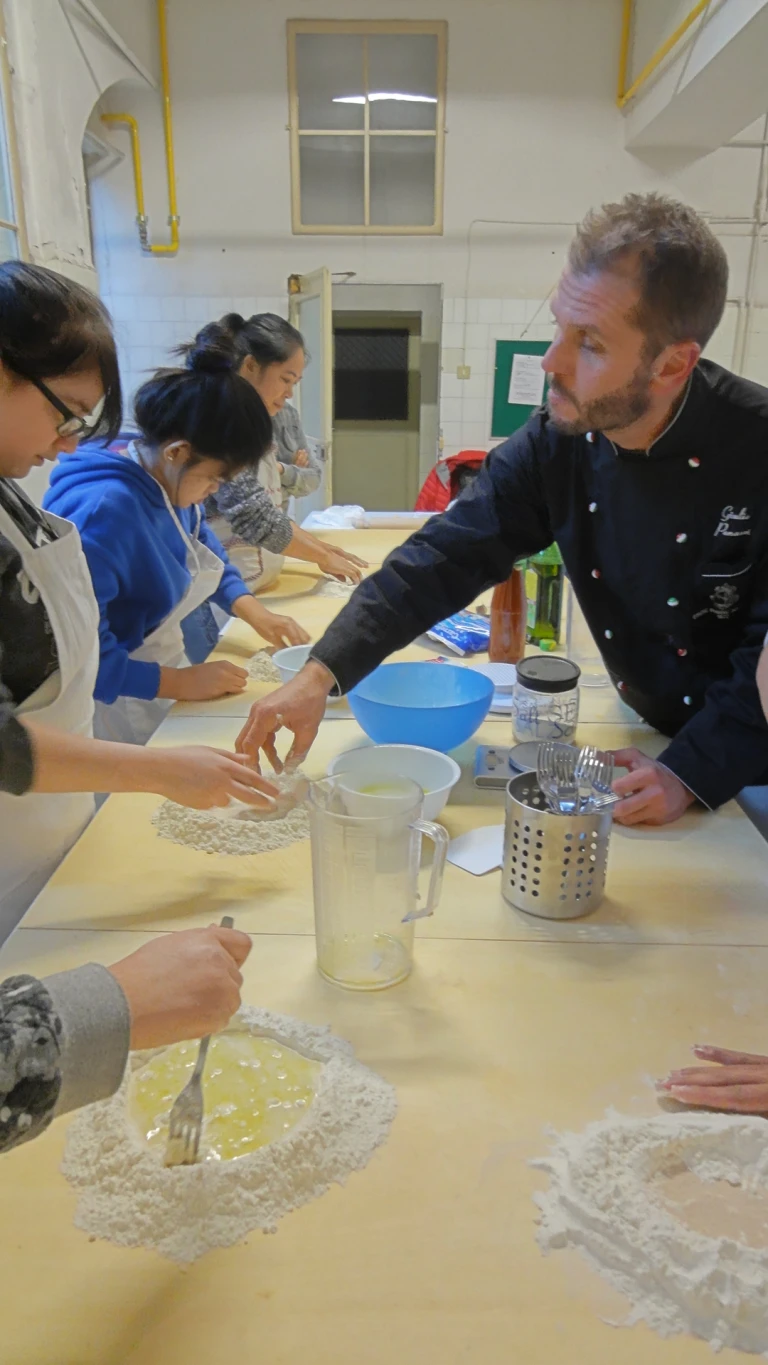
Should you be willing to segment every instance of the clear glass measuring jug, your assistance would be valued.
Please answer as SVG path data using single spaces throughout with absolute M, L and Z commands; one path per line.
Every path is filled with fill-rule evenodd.
M 354 990 L 378 990 L 401 982 L 413 968 L 414 920 L 431 915 L 438 903 L 449 840 L 444 827 L 422 819 L 424 792 L 414 781 L 405 778 L 367 779 L 364 774 L 344 773 L 312 784 L 309 799 L 317 959 L 320 972 L 329 981 Z M 418 886 L 422 835 L 434 840 L 435 852 L 425 905 L 419 909 Z

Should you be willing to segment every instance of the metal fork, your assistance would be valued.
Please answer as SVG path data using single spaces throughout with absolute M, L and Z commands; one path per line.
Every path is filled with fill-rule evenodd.
M 555 761 L 555 743 L 551 741 L 544 741 L 540 744 L 537 754 L 537 779 L 539 787 L 551 808 L 557 812 L 559 808 L 557 802 Z
M 191 1077 L 175 1101 L 170 1114 L 168 1139 L 166 1145 L 164 1164 L 170 1166 L 195 1163 L 198 1156 L 203 1120 L 202 1078 L 211 1036 L 207 1035 L 201 1040 L 194 1069 Z M 232 928 L 234 923 L 232 916 L 223 916 L 220 927 Z
M 575 764 L 576 754 L 572 747 L 562 744 L 555 744 L 556 795 L 560 812 L 567 815 L 577 812 L 579 808 L 579 790 L 575 775 Z
M 575 752 L 572 747 L 556 741 L 545 741 L 540 745 L 537 757 L 537 777 L 539 786 L 555 813 L 570 814 L 578 808 L 578 790 L 574 775 L 575 763 Z
M 612 792 L 614 764 L 613 756 L 597 749 L 596 746 L 584 746 L 580 752 L 576 767 L 576 777 L 579 791 L 580 809 L 587 810 L 602 809 L 623 799 Z
M 595 779 L 600 766 L 600 753 L 596 746 L 588 745 L 582 747 L 578 755 L 575 770 L 575 777 L 578 789 L 579 805 L 579 810 L 587 810 L 592 806 L 595 793 Z

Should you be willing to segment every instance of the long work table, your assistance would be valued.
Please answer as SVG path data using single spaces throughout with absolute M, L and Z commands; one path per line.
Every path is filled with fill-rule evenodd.
M 152 1254 L 90 1240 L 73 1226 L 75 1196 L 58 1171 L 68 1119 L 0 1161 L 3 1232 L 3 1365 L 219 1365 L 230 1358 L 284 1365 L 569 1365 L 576 1361 L 599 1365 L 706 1365 L 712 1351 L 694 1338 L 660 1339 L 643 1325 L 620 1331 L 607 1324 L 625 1316 L 628 1307 L 571 1253 L 544 1258 L 536 1245 L 533 1195 L 545 1180 L 527 1161 L 548 1151 L 547 1127 L 578 1130 L 612 1107 L 634 1116 L 659 1112 L 652 1079 L 685 1062 L 695 1040 L 768 1053 L 765 983 L 768 972 L 768 848 L 735 802 L 715 814 L 695 809 L 666 829 L 613 829 L 606 899 L 592 916 L 561 923 L 527 917 L 502 900 L 499 872 L 477 878 L 448 865 L 440 906 L 432 920 L 418 922 L 414 973 L 396 988 L 370 995 L 346 992 L 323 981 L 315 967 L 309 843 L 247 858 L 205 854 L 160 839 L 150 820 L 159 798 L 130 795 L 110 797 L 0 953 L 0 970 L 42 975 L 87 961 L 113 962 L 157 932 L 210 923 L 228 912 L 255 940 L 245 971 L 244 1000 L 330 1027 L 396 1087 L 399 1110 L 391 1134 L 365 1170 L 284 1220 L 273 1238 L 254 1233 L 243 1245 L 210 1254 L 185 1270 Z M 254 681 L 242 697 L 175 707 L 151 743 L 232 745 L 251 702 L 269 688 Z M 457 755 L 463 775 L 441 817 L 451 836 L 503 820 L 503 794 L 477 791 L 471 778 L 476 743 L 509 743 L 510 719 L 492 717 Z M 613 748 L 633 744 L 657 754 L 665 742 L 629 712 L 609 687 L 583 690 L 578 740 Z M 317 574 L 290 564 L 273 597 L 317 638 L 341 603 L 318 592 Z M 318 778 L 335 755 L 366 740 L 353 718 L 343 712 L 325 722 L 304 767 Z M 379 561 L 403 532 L 328 532 L 328 537 Z M 259 643 L 239 622 L 222 639 L 217 654 L 242 661 Z M 402 655 L 422 659 L 438 647 L 420 641 Z M 724 1365 L 743 1358 L 725 1350 Z

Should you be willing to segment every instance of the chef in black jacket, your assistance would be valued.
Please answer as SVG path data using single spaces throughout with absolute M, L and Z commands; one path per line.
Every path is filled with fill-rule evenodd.
M 255 705 L 237 744 L 248 753 L 271 752 L 280 723 L 295 731 L 293 754 L 300 757 L 312 741 L 334 683 L 345 693 L 390 654 L 509 574 L 515 561 L 557 542 L 585 616 L 621 698 L 671 740 L 657 762 L 633 749 L 617 755 L 630 771 L 615 784 L 626 799 L 615 808 L 618 821 L 661 824 L 674 820 L 696 799 L 714 809 L 749 784 L 768 782 L 768 730 L 756 688 L 756 667 L 768 624 L 768 391 L 699 357 L 722 315 L 727 289 L 727 262 L 721 245 L 693 209 L 660 196 L 632 194 L 589 214 L 577 231 L 553 301 L 555 337 L 542 363 L 551 380 L 546 407 L 489 456 L 479 476 L 449 511 L 426 524 L 360 586 L 312 652 L 310 661 L 294 681 Z

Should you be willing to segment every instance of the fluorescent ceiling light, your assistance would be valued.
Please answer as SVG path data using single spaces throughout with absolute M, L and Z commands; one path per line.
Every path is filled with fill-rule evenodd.
M 368 102 L 387 101 L 395 101 L 417 103 L 436 104 L 438 98 L 424 95 L 390 92 L 373 92 L 368 95 Z M 333 97 L 332 103 L 364 105 L 367 98 L 363 95 L 350 95 L 352 96 Z

